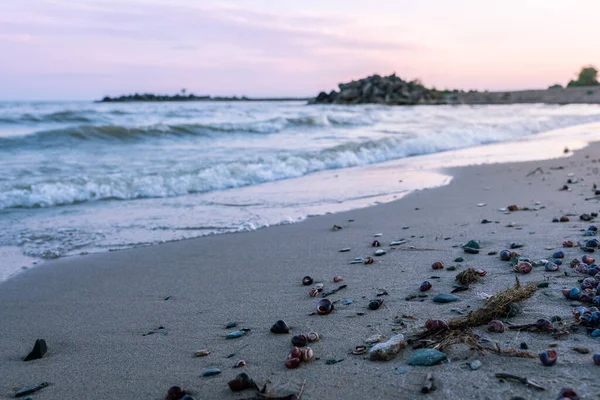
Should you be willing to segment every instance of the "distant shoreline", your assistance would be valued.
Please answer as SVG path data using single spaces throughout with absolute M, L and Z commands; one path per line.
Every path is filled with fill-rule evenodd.
M 136 94 L 132 95 L 125 95 L 117 97 L 111 97 L 107 96 L 100 100 L 94 101 L 97 103 L 111 103 L 115 102 L 119 103 L 134 102 L 196 102 L 200 101 L 209 102 L 229 102 L 233 101 L 252 102 L 262 101 L 267 102 L 292 101 L 310 101 L 312 98 L 279 97 L 257 98 L 250 98 L 245 96 L 239 97 L 236 96 L 230 97 L 197 96 L 192 94 L 188 95 L 181 95 L 179 94 L 170 96 L 168 95 L 141 94 Z

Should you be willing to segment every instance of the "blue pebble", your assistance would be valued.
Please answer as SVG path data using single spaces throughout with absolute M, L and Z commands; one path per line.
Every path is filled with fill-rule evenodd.
M 562 259 L 558 258 L 557 258 L 553 260 L 554 263 L 558 265 L 562 265 L 563 261 Z
M 454 295 L 450 294 L 445 294 L 443 293 L 438 295 L 433 298 L 433 301 L 437 303 L 448 303 L 458 301 L 460 300 L 460 298 Z
M 554 223 L 558 223 L 559 221 L 559 219 L 557 218 L 553 218 L 552 221 Z
M 408 361 L 408 365 L 417 366 L 432 366 L 441 362 L 447 359 L 446 354 L 437 350 L 433 349 L 422 349 L 412 354 Z
M 596 330 L 592 331 L 591 336 L 595 338 L 598 337 L 600 337 L 600 329 L 594 329 Z

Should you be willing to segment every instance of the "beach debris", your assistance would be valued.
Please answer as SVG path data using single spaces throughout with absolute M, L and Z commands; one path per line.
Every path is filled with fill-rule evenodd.
M 569 220 L 568 216 L 562 216 L 559 218 L 559 222 L 569 222 Z
M 364 262 L 366 260 L 362 257 L 356 257 L 349 263 L 352 264 L 360 264 Z
M 385 342 L 379 343 L 375 345 L 370 349 L 369 354 L 369 359 L 373 361 L 386 361 L 390 360 L 396 356 L 406 345 L 404 335 L 398 334 L 393 336 Z
M 511 249 L 515 249 L 524 247 L 524 244 L 522 243 L 514 242 L 510 244 L 509 248 Z
M 187 394 L 187 392 L 180 387 L 178 386 L 172 386 L 172 387 L 168 389 L 167 395 L 164 400 L 193 400 L 193 398 Z
M 371 247 L 380 247 L 381 245 L 379 241 L 378 240 L 374 240 L 371 245 L 373 246 Z
M 424 292 L 429 290 L 432 288 L 432 284 L 428 281 L 423 281 L 419 286 L 419 291 Z
M 538 390 L 547 390 L 543 386 L 527 378 L 505 373 L 496 373 L 495 376 L 496 378 L 504 380 L 515 380 L 521 383 Z
M 321 315 L 325 315 L 329 314 L 334 310 L 334 306 L 332 302 L 328 299 L 321 299 L 317 304 L 317 313 Z
M 316 342 L 320 340 L 320 338 L 317 332 L 311 331 L 306 335 L 309 342 Z
M 435 384 L 434 377 L 432 373 L 427 373 L 425 377 L 424 382 L 421 387 L 421 393 L 426 394 L 430 393 L 436 389 Z
M 327 359 L 325 362 L 326 365 L 333 365 L 343 361 L 345 359 Z
M 282 320 L 277 320 L 272 326 L 270 329 L 271 332 L 277 334 L 285 334 L 289 333 L 289 328 L 287 324 Z
M 379 343 L 383 341 L 385 341 L 385 337 L 383 335 L 379 334 L 374 334 L 376 335 L 371 336 L 363 341 L 367 344 L 374 344 Z
M 569 248 L 575 247 L 574 246 L 574 242 L 570 240 L 569 240 L 562 242 L 562 247 Z
M 383 236 L 383 233 L 377 233 L 373 235 L 375 236 L 373 237 L 379 237 Z
M 595 365 L 599 365 L 600 367 L 600 353 L 594 353 L 592 357 L 593 361 Z
M 548 350 L 539 354 L 539 357 L 542 364 L 546 366 L 552 366 L 556 363 L 557 359 L 557 352 L 553 350 Z
M 504 331 L 504 324 L 499 320 L 493 320 L 488 323 L 487 328 L 488 326 L 488 331 L 495 333 L 503 333 Z
M 378 299 L 374 299 L 369 302 L 368 307 L 368 308 L 372 310 L 376 310 L 380 308 L 380 307 L 383 303 L 383 299 L 379 298 Z
M 516 273 L 526 274 L 530 273 L 532 271 L 532 267 L 531 263 L 527 262 L 519 262 L 513 267 L 513 271 L 518 272 Z
M 167 335 L 167 332 L 165 327 L 163 326 L 159 326 L 159 327 L 148 332 L 144 334 L 141 335 L 143 336 L 147 336 L 158 333 L 162 333 L 163 335 Z
M 259 390 L 257 384 L 251 379 L 247 373 L 244 372 L 239 374 L 234 378 L 228 382 L 228 386 L 233 392 L 237 392 L 249 389 Z
M 448 303 L 458 301 L 460 300 L 460 298 L 456 296 L 451 294 L 442 293 L 440 294 L 439 294 L 433 298 L 433 301 L 437 303 Z
M 429 331 L 435 332 L 444 330 L 448 329 L 448 325 L 446 321 L 442 320 L 427 320 L 425 323 L 425 328 Z
M 457 274 L 456 278 L 455 279 L 462 285 L 469 285 L 477 282 L 480 281 L 481 275 L 473 268 L 467 268 L 467 269 Z
M 245 335 L 248 332 L 245 330 L 237 330 L 239 331 L 234 331 L 226 335 L 226 339 L 232 339 L 239 338 Z
M 246 366 L 247 364 L 245 360 L 239 360 L 234 364 L 233 368 L 240 368 Z
M 492 221 L 485 219 L 484 218 L 481 222 L 481 224 L 487 224 L 492 223 Z
M 555 259 L 559 258 L 563 258 L 565 257 L 565 253 L 562 249 L 553 253 L 552 258 L 556 258 Z
M 375 251 L 374 255 L 377 256 L 382 256 L 386 254 L 386 251 L 382 249 L 379 249 Z
M 313 283 L 313 279 L 309 276 L 304 276 L 302 280 L 302 284 L 306 286 L 311 285 Z
M 305 347 L 308 342 L 306 335 L 302 334 L 298 334 L 300 335 L 294 335 L 291 339 L 292 345 L 298 347 Z
M 514 205 L 510 205 L 506 207 L 507 210 L 511 212 L 518 211 L 520 210 L 519 206 L 512 204 Z
M 309 295 L 312 297 L 317 297 L 319 295 L 319 291 L 315 288 L 314 287 L 309 290 Z
M 220 374 L 221 372 L 221 370 L 217 368 L 210 368 L 212 369 L 205 370 L 201 375 L 204 377 L 208 377 Z
M 37 339 L 34 344 L 33 348 L 30 352 L 24 359 L 24 361 L 29 361 L 39 359 L 43 357 L 46 354 L 47 350 L 47 345 L 45 340 L 43 339 Z
M 364 259 L 364 264 L 372 264 L 374 263 L 374 259 L 373 258 L 369 256 Z
M 437 261 L 432 264 L 432 269 L 437 270 L 443 269 L 444 268 L 444 264 L 440 261 Z
M 225 329 L 231 329 L 237 327 L 237 322 L 228 322 L 225 327 Z
M 589 354 L 590 352 L 590 350 L 588 348 L 584 347 L 575 347 L 571 349 L 580 354 Z
M 446 360 L 447 358 L 446 354 L 438 350 L 432 349 L 420 349 L 411 355 L 408 361 L 408 365 L 415 366 L 432 366 Z
M 339 287 L 328 292 L 323 293 L 322 296 L 324 298 L 336 293 L 341 290 L 345 289 L 348 286 L 346 284 L 339 286 Z
M 389 243 L 390 246 L 395 246 L 407 243 L 408 242 L 404 239 L 399 239 L 401 240 L 395 240 Z
M 480 249 L 480 242 L 477 240 L 470 240 L 468 243 L 463 246 L 463 250 L 467 253 L 472 254 L 478 254 Z
M 32 394 L 40 390 L 49 386 L 49 382 L 42 382 L 36 385 L 28 386 L 23 387 L 16 392 L 15 395 L 16 398 L 25 396 L 31 394 Z
M 343 248 L 338 251 L 340 252 L 348 252 L 352 249 L 348 247 L 344 248 Z
M 368 350 L 366 346 L 362 346 L 356 346 L 354 350 L 352 352 L 353 355 L 361 355 L 365 354 Z
M 470 365 L 471 370 L 477 370 L 482 367 L 482 362 L 479 360 L 475 360 L 468 364 Z
M 340 275 L 338 275 L 333 277 L 333 281 L 336 283 L 342 282 L 343 281 L 343 277 Z
M 314 286 L 318 291 L 322 291 L 324 287 L 324 284 L 322 283 L 318 283 Z
M 209 355 L 211 353 L 210 351 L 206 349 L 202 349 L 202 350 L 197 351 L 194 353 L 195 357 L 203 357 Z
M 336 231 L 344 229 L 341 226 L 334 224 L 332 228 L 332 231 Z

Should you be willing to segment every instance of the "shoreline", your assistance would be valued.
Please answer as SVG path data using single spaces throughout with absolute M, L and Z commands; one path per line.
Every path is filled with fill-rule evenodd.
M 422 326 L 426 318 L 455 318 L 451 308 L 479 307 L 482 303 L 476 292 L 494 293 L 514 284 L 515 273 L 495 256 L 465 254 L 455 246 L 477 237 L 485 250 L 500 250 L 512 242 L 524 242 L 523 252 L 532 259 L 545 258 L 566 239 L 581 240 L 580 230 L 590 223 L 552 224 L 550 219 L 563 214 L 598 211 L 598 203 L 582 201 L 595 181 L 599 143 L 593 143 L 570 158 L 453 168 L 450 185 L 414 192 L 397 201 L 356 210 L 310 218 L 298 224 L 279 225 L 251 232 L 215 235 L 147 247 L 53 260 L 0 284 L 1 320 L 11 322 L 2 326 L 0 373 L 5 383 L 0 395 L 9 398 L 11 389 L 47 380 L 52 384 L 35 396 L 42 400 L 82 396 L 105 399 L 131 397 L 162 399 L 171 385 L 181 385 L 197 399 L 250 397 L 251 391 L 232 394 L 225 383 L 239 372 L 246 372 L 262 386 L 266 379 L 295 393 L 306 379 L 304 398 L 397 398 L 399 392 L 416 397 L 424 374 L 433 372 L 440 386 L 427 398 L 438 399 L 454 397 L 504 399 L 507 392 L 532 399 L 556 396 L 561 387 L 571 386 L 585 399 L 600 391 L 591 356 L 571 352 L 571 346 L 584 346 L 599 352 L 597 342 L 580 332 L 560 341 L 544 334 L 512 331 L 489 335 L 483 328 L 475 331 L 510 349 L 525 341 L 536 354 L 553 342 L 558 342 L 559 363 L 551 368 L 541 366 L 539 360 L 483 355 L 479 357 L 484 366 L 473 372 L 464 363 L 478 357 L 460 345 L 448 353 L 452 363 L 429 367 L 407 367 L 406 362 L 413 349 L 405 349 L 394 360 L 381 364 L 347 352 L 374 334 L 389 336 L 399 328 L 405 335 Z M 509 321 L 517 325 L 556 315 L 571 321 L 569 302 L 560 295 L 560 287 L 575 284 L 580 277 L 565 265 L 558 274 L 538 270 L 520 277 L 523 283 L 548 279 L 551 285 L 524 303 L 524 312 Z M 433 294 L 450 290 L 455 273 L 445 270 L 432 272 L 430 264 L 438 258 L 449 266 L 458 255 L 465 257 L 466 265 L 485 268 L 489 274 L 474 289 L 459 294 L 462 302 L 444 305 L 403 300 L 424 280 L 435 274 Z M 291 371 L 282 366 L 290 347 L 290 335 L 273 335 L 267 330 L 276 319 L 285 319 L 294 334 L 315 329 L 322 339 L 313 346 L 317 360 Z M 348 287 L 333 299 L 351 298 L 355 301 L 347 306 L 340 303 L 330 316 L 308 316 L 316 302 L 299 282 L 305 274 L 333 289 L 332 276 L 342 274 Z M 492 376 L 496 371 L 524 375 L 548 387 L 545 395 L 517 383 L 499 381 Z M 379 232 L 387 253 L 370 266 L 348 264 L 353 257 L 373 254 L 372 237 Z M 49 352 L 43 359 L 26 363 L 20 361 L 38 337 L 48 341 Z M 230 320 L 252 330 L 243 338 L 225 341 L 225 325 Z M 535 212 L 501 213 L 496 210 L 511 204 L 531 207 L 539 200 L 544 207 Z M 381 310 L 369 311 L 365 303 L 383 289 L 389 293 Z M 570 173 L 584 179 L 569 192 L 558 192 Z M 408 244 L 392 251 L 387 244 L 396 237 L 408 238 Z M 203 370 L 219 367 L 224 373 L 212 378 L 199 377 Z M 192 354 L 203 347 L 212 350 L 209 356 L 195 359 Z M 249 363 L 241 370 L 230 369 L 238 357 Z M 566 249 L 567 261 L 582 254 L 579 249 Z M 164 325 L 167 334 L 142 335 Z M 333 366 L 324 362 L 329 358 L 344 359 Z M 480 224 L 483 217 L 499 223 Z M 342 247 L 351 247 L 350 253 L 339 253 Z M 332 224 L 344 227 L 333 233 Z M 539 167 L 543 172 L 526 176 Z M 401 317 L 414 314 L 416 320 Z M 397 375 L 396 368 L 408 369 Z

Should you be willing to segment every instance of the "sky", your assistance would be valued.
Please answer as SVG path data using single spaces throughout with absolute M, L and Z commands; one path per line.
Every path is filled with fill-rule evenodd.
M 311 96 L 337 88 L 337 84 L 377 73 L 384 75 L 395 73 L 404 79 L 420 79 L 426 86 L 444 89 L 510 90 L 544 88 L 555 83 L 567 84 L 585 64 L 600 67 L 600 0 L 236 0 L 0 0 L 0 100 L 85 100 L 137 92 L 174 93 L 184 88 L 198 95 Z

